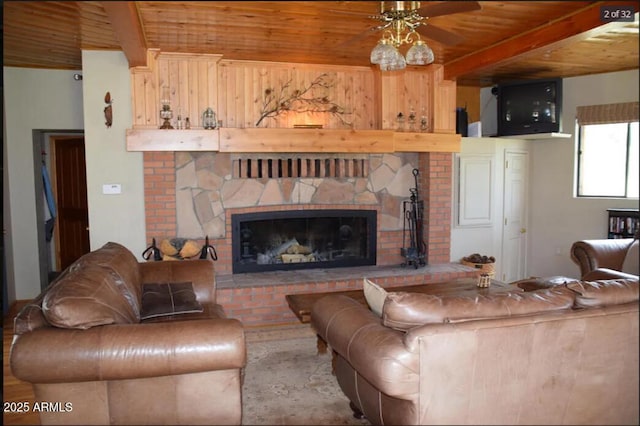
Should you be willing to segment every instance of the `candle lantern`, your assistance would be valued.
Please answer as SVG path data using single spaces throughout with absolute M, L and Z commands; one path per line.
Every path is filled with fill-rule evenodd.
M 174 127 L 172 126 L 170 121 L 173 116 L 173 113 L 170 106 L 169 93 L 169 88 L 163 88 L 163 95 L 161 101 L 161 105 L 160 116 L 163 121 L 162 126 L 161 124 L 160 129 L 173 129 Z
M 202 118 L 202 122 L 204 129 L 215 129 L 217 125 L 217 122 L 215 113 L 209 106 L 204 112 Z

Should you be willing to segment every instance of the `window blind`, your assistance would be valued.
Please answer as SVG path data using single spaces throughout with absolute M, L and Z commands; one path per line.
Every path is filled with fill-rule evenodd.
M 638 121 L 639 119 L 639 102 L 628 102 L 626 103 L 605 104 L 597 105 L 581 106 L 577 107 L 577 120 L 579 125 L 607 124 Z

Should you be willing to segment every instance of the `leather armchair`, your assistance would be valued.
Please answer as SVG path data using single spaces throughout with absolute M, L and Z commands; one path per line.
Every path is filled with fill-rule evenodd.
M 572 246 L 570 251 L 572 260 L 580 267 L 581 280 L 595 280 L 620 278 L 629 279 L 638 279 L 638 244 L 638 239 L 604 239 L 582 240 L 575 242 Z

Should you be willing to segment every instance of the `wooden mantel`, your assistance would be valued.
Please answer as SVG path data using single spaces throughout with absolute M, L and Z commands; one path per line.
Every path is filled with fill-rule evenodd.
M 460 152 L 461 135 L 452 133 L 429 133 L 397 132 L 390 130 L 299 129 L 270 128 L 223 128 L 212 130 L 170 130 L 148 129 L 128 129 L 126 135 L 127 151 L 215 151 L 227 153 L 299 152 L 312 153 L 381 153 L 404 152 Z

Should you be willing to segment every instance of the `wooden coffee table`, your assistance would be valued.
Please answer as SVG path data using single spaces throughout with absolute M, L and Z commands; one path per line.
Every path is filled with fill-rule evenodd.
M 414 292 L 441 296 L 448 295 L 461 296 L 478 295 L 484 295 L 508 292 L 524 292 L 519 287 L 498 281 L 492 280 L 490 286 L 484 288 L 476 286 L 477 278 L 464 278 L 449 282 L 423 284 L 417 285 L 385 288 L 388 292 L 394 292 L 401 291 Z M 332 294 L 348 296 L 368 307 L 368 305 L 364 296 L 364 290 L 356 290 L 329 292 L 290 294 L 285 296 L 290 308 L 302 323 L 310 323 L 311 311 L 314 303 L 323 297 Z M 319 353 L 326 353 L 326 344 L 318 335 L 317 347 Z
M 520 288 L 492 279 L 491 286 L 484 288 L 476 286 L 476 278 L 465 278 L 449 282 L 434 283 L 397 287 L 390 287 L 385 290 L 392 292 L 401 291 L 423 293 L 441 296 L 448 295 L 464 296 L 480 294 L 485 295 L 511 291 L 522 292 Z M 344 295 L 350 297 L 366 306 L 368 306 L 364 296 L 364 290 L 356 290 L 329 292 L 290 294 L 285 296 L 290 308 L 302 323 L 310 323 L 311 309 L 314 303 L 323 297 L 332 294 Z

